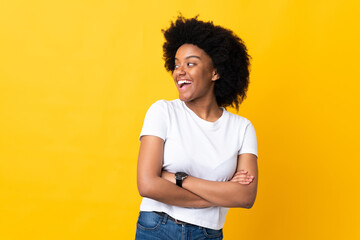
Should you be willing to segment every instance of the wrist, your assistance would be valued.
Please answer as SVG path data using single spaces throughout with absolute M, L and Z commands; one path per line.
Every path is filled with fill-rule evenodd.
M 188 176 L 189 175 L 184 172 L 176 172 L 174 178 L 177 186 L 182 187 L 183 182 Z
M 175 174 L 173 173 L 168 172 L 164 170 L 163 170 L 161 174 L 161 178 L 162 178 L 166 180 L 175 184 L 176 184 L 175 178 Z

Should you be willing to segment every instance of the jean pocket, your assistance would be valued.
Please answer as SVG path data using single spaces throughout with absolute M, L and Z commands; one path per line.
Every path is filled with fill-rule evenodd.
M 162 217 L 157 214 L 153 212 L 147 212 L 141 211 L 139 214 L 139 216 L 137 224 L 139 228 L 146 230 L 156 230 L 160 226 L 162 221 Z
M 218 230 L 211 229 L 207 228 L 203 228 L 204 236 L 205 234 L 206 238 L 215 238 L 222 237 L 222 229 Z

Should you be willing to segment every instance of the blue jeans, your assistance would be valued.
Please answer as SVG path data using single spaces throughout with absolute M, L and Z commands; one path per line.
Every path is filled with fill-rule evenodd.
M 169 219 L 167 213 L 162 216 L 154 212 L 148 212 L 140 211 L 138 220 L 135 239 L 138 240 L 205 240 L 209 239 L 214 240 L 219 240 L 223 239 L 223 234 L 222 229 L 216 230 L 210 229 L 187 223 L 179 224 Z

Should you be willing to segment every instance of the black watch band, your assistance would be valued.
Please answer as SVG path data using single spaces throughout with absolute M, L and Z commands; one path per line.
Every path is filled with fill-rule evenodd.
M 177 186 L 182 187 L 182 179 L 176 179 L 176 184 Z

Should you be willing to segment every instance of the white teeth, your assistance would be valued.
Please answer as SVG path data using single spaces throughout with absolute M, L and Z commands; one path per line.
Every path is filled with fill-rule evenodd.
M 182 81 L 178 81 L 179 86 L 181 84 L 187 83 L 191 83 L 191 81 L 185 80 L 180 80 Z

